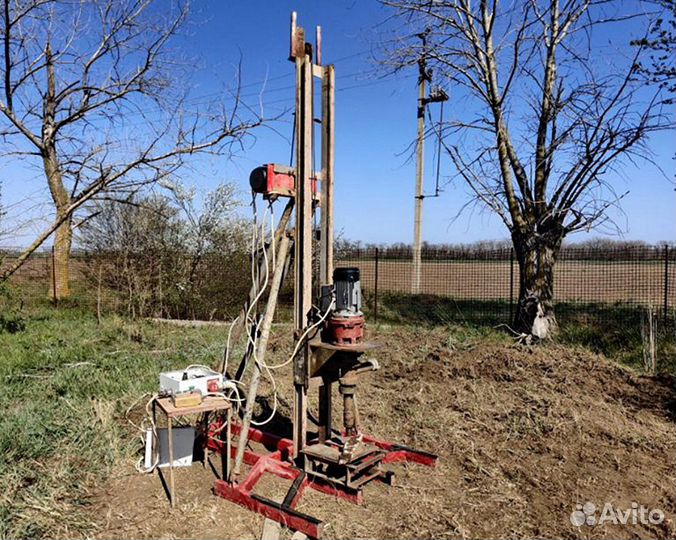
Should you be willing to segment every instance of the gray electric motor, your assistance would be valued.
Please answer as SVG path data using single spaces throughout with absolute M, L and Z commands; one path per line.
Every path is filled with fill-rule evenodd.
M 360 281 L 360 273 L 358 268 L 350 267 L 344 268 L 334 268 L 333 277 L 336 298 L 335 315 L 342 317 L 361 316 L 362 299 Z

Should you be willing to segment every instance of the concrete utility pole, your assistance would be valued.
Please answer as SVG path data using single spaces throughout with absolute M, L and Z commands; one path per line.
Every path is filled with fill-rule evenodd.
M 444 90 L 438 87 L 432 89 L 429 97 L 426 96 L 426 84 L 432 80 L 431 71 L 427 69 L 426 62 L 427 45 L 426 41 L 428 30 L 418 35 L 422 41 L 422 50 L 419 63 L 417 122 L 416 168 L 415 212 L 414 221 L 413 260 L 411 288 L 411 294 L 419 294 L 421 290 L 421 256 L 423 213 L 423 201 L 426 196 L 424 192 L 424 157 L 425 117 L 426 107 L 428 103 L 442 102 L 442 116 L 443 114 L 443 102 L 448 100 L 448 96 Z M 439 165 L 441 157 L 439 152 L 437 164 L 437 182 L 434 197 L 439 197 Z M 441 145 L 441 118 L 438 136 Z
M 413 264 L 411 288 L 411 294 L 418 294 L 421 290 L 421 256 L 424 186 L 424 142 L 426 98 L 426 83 L 432 79 L 426 65 L 426 32 L 418 35 L 422 41 L 422 52 L 419 61 L 418 96 L 417 119 L 416 170 L 415 208 L 414 227 L 413 256 Z

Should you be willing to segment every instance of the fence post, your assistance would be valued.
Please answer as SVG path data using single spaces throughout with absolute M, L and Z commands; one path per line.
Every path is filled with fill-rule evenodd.
M 514 280 L 514 249 L 510 247 L 510 298 L 509 302 L 510 308 L 510 318 L 509 323 L 511 324 L 513 320 L 513 302 Z
M 668 317 L 668 295 L 669 273 L 669 246 L 665 244 L 664 249 L 664 286 L 663 313 L 664 323 L 666 327 Z
M 58 306 L 57 287 L 57 282 L 55 260 L 55 246 L 53 243 L 52 247 L 51 252 L 52 286 L 52 290 L 53 298 L 52 298 L 54 306 Z
M 374 289 L 374 321 L 377 325 L 378 319 L 378 297 L 379 265 L 379 247 L 375 247 L 375 252 Z

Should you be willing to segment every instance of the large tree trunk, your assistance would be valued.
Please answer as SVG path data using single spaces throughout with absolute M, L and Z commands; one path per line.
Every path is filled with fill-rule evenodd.
M 70 295 L 70 257 L 72 242 L 72 231 L 71 224 L 72 220 L 69 218 L 57 229 L 55 234 L 53 263 L 54 265 L 54 277 L 52 281 L 51 292 L 51 297 L 58 300 L 66 298 Z
M 72 217 L 68 216 L 56 230 L 54 239 L 53 276 L 51 280 L 50 294 L 52 298 L 59 300 L 70 296 L 70 281 L 69 266 L 72 241 Z M 62 217 L 69 209 L 71 202 L 71 198 L 64 185 L 55 147 L 51 145 L 45 148 L 43 159 L 43 165 L 58 218 Z
M 513 235 L 514 248 L 519 267 L 519 300 L 515 318 L 513 322 L 515 330 L 542 339 L 552 336 L 557 332 L 558 328 L 554 310 L 554 269 L 561 245 L 562 238 L 551 238 L 543 237 L 533 233 L 521 235 L 517 233 Z

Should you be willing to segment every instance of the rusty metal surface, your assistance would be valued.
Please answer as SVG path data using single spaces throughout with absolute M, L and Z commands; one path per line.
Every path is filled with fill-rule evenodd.
M 364 353 L 384 347 L 382 343 L 371 341 L 367 341 L 354 344 L 337 344 L 325 342 L 318 339 L 314 339 L 309 342 L 310 347 L 316 349 L 321 349 L 339 352 L 358 353 Z

